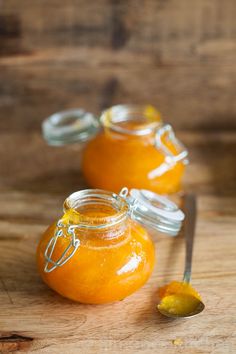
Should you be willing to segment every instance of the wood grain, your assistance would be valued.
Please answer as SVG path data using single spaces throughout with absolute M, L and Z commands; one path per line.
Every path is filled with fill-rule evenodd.
M 2 133 L 0 141 L 0 163 L 1 167 L 0 188 L 0 255 L 1 259 L 0 276 L 0 352 L 35 353 L 73 353 L 101 354 L 105 352 L 130 354 L 177 353 L 196 354 L 205 353 L 220 354 L 225 353 L 234 354 L 236 349 L 235 316 L 236 307 L 234 286 L 236 279 L 235 235 L 236 223 L 236 193 L 235 180 L 236 176 L 235 159 L 236 137 L 234 132 L 226 134 L 220 133 L 205 134 L 182 132 L 181 137 L 190 150 L 191 162 L 185 178 L 185 190 L 195 191 L 198 196 L 198 214 L 193 269 L 193 284 L 202 295 L 207 308 L 200 316 L 190 320 L 174 321 L 161 317 L 155 307 L 157 300 L 157 287 L 173 279 L 181 279 L 183 270 L 184 254 L 184 241 L 181 235 L 174 239 L 159 235 L 153 235 L 157 254 L 157 263 L 152 277 L 142 289 L 123 301 L 111 304 L 94 306 L 77 304 L 60 297 L 43 284 L 36 270 L 35 253 L 37 243 L 46 226 L 61 215 L 63 199 L 71 192 L 86 186 L 79 172 L 78 151 L 75 145 L 64 148 L 51 148 L 46 145 L 38 134 L 15 133 Z M 173 341 L 179 338 L 184 342 L 179 346 L 174 345 Z
M 235 98 L 236 76 L 236 42 L 235 1 L 205 0 L 99 0 L 95 1 L 77 0 L 20 0 L 2 0 L 0 6 L 0 259 L 0 353 L 40 353 L 92 354 L 117 353 L 132 354 L 175 353 L 198 354 L 234 354 L 236 350 L 236 306 L 234 285 L 236 281 L 236 243 L 235 239 L 236 221 L 236 167 L 235 162 L 236 140 L 236 105 Z M 40 135 L 40 126 L 43 119 L 56 111 L 72 107 L 82 107 L 99 115 L 102 109 L 115 103 L 152 103 L 162 111 L 164 116 L 179 132 L 179 136 L 190 150 L 190 163 L 185 177 L 184 188 L 198 194 L 198 217 L 193 269 L 193 284 L 202 295 L 206 306 L 205 312 L 193 320 L 174 321 L 163 318 L 156 310 L 157 288 L 172 279 L 181 279 L 184 259 L 184 245 L 182 236 L 172 239 L 159 235 L 153 235 L 157 254 L 157 263 L 150 281 L 138 292 L 121 302 L 100 306 L 80 305 L 62 298 L 44 285 L 38 275 L 35 262 L 35 250 L 40 236 L 47 226 L 62 214 L 62 202 L 70 193 L 87 186 L 79 171 L 81 150 L 75 145 L 59 148 L 47 147 Z M 182 339 L 182 344 L 178 346 L 174 344 L 174 339 Z
M 208 1 L 202 0 L 144 0 L 101 0 L 89 2 L 82 0 L 54 1 L 2 0 L 0 12 L 0 129 L 15 131 L 37 131 L 43 119 L 53 112 L 70 107 L 82 107 L 97 114 L 105 107 L 122 102 L 151 103 L 157 106 L 168 120 L 178 129 L 221 130 L 236 129 L 236 107 L 235 98 L 236 76 L 235 68 L 236 56 L 236 23 L 234 17 L 236 2 L 232 0 L 223 1 L 215 0 Z

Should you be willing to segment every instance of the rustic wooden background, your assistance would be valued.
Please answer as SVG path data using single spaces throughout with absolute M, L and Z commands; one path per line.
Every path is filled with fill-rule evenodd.
M 63 0 L 0 0 L 0 353 L 75 354 L 114 354 L 183 354 L 236 354 L 236 304 L 235 300 L 236 266 L 236 160 L 236 103 L 235 99 L 236 75 L 236 0 L 230 0 Z M 62 202 L 69 193 L 87 186 L 79 172 L 77 145 L 55 148 L 47 146 L 41 137 L 40 122 L 52 112 L 71 107 L 83 107 L 98 114 L 104 107 L 123 102 L 154 103 L 178 130 L 178 136 L 189 147 L 191 161 L 185 176 L 184 189 L 194 191 L 198 199 L 198 215 L 193 266 L 193 284 L 203 297 L 207 309 L 193 320 L 173 321 L 163 318 L 156 310 L 156 288 L 168 281 L 182 278 L 184 255 L 183 238 L 154 237 L 158 262 L 150 281 L 139 291 L 122 302 L 100 306 L 79 305 L 62 298 L 43 284 L 37 272 L 35 261 L 36 246 L 42 233 L 50 223 L 61 215 Z M 175 345 L 174 339 L 181 339 L 182 345 Z
M 0 130 L 38 130 L 43 118 L 56 111 L 70 107 L 83 107 L 98 114 L 103 108 L 116 103 L 129 102 L 151 102 L 161 110 L 168 121 L 172 122 L 177 129 L 192 129 L 229 130 L 236 127 L 236 102 L 235 98 L 236 72 L 235 58 L 236 54 L 236 0 L 98 0 L 94 1 L 80 0 L 0 0 Z

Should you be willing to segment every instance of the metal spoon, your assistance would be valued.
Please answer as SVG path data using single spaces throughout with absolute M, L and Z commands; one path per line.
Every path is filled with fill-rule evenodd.
M 194 194 L 187 194 L 184 199 L 185 203 L 184 202 L 185 208 L 185 215 L 184 230 L 186 250 L 185 261 L 185 266 L 183 280 L 184 283 L 190 284 L 191 280 L 192 259 L 193 247 L 196 219 L 197 208 L 196 207 L 196 198 Z M 184 313 L 180 314 L 174 314 L 160 307 L 159 303 L 158 308 L 159 312 L 168 317 L 175 318 L 186 318 L 194 316 L 200 313 L 204 310 L 205 306 L 202 301 L 198 299 L 193 295 L 188 295 L 189 300 L 194 304 L 194 307 Z M 179 295 L 175 294 L 177 301 Z

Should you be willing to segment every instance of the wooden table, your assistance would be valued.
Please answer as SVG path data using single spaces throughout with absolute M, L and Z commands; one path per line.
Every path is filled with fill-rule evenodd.
M 0 265 L 0 352 L 64 353 L 123 353 L 127 354 L 146 353 L 236 353 L 235 335 L 236 321 L 235 316 L 236 252 L 236 166 L 235 162 L 236 144 L 236 133 L 221 134 L 191 133 L 182 132 L 180 136 L 189 147 L 191 162 L 186 175 L 185 186 L 186 190 L 194 190 L 198 195 L 198 217 L 193 269 L 193 285 L 201 293 L 207 309 L 198 317 L 187 320 L 171 320 L 163 317 L 156 311 L 157 295 L 157 287 L 173 279 L 181 279 L 183 270 L 184 254 L 184 246 L 183 237 L 171 238 L 160 236 L 154 238 L 157 255 L 157 263 L 152 277 L 144 287 L 133 295 L 121 302 L 97 306 L 76 304 L 61 297 L 44 285 L 37 272 L 35 261 L 35 249 L 40 236 L 49 223 L 60 216 L 63 201 L 68 194 L 85 186 L 78 169 L 78 152 L 76 146 L 70 146 L 63 148 L 49 148 L 43 141 L 39 133 L 30 134 L 20 133 L 2 133 L 0 143 L 0 161 L 1 167 L 0 192 Z

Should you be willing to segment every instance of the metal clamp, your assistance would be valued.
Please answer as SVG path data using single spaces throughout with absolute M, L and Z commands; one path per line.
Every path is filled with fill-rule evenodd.
M 159 166 L 155 169 L 150 172 L 148 176 L 151 179 L 158 177 L 162 175 L 166 172 L 168 171 L 179 162 L 182 161 L 182 163 L 187 164 L 188 164 L 188 158 L 187 160 L 188 152 L 185 146 L 177 139 L 171 126 L 172 125 L 166 124 L 157 130 L 155 137 L 155 146 L 164 154 L 165 158 L 164 162 Z M 179 152 L 177 155 L 173 154 L 171 150 L 164 144 L 162 139 L 166 134 L 168 139 L 174 145 Z
M 131 199 L 128 195 L 129 195 L 129 189 L 126 187 L 124 187 L 120 190 L 119 195 L 120 197 L 124 198 L 127 202 L 129 206 L 129 211 L 128 213 L 131 219 L 134 219 L 134 213 L 136 209 L 137 203 L 138 205 L 138 200 L 134 198 Z
M 66 226 L 68 225 L 63 224 L 62 220 L 59 220 L 54 235 L 50 240 L 45 250 L 44 255 L 46 262 L 44 269 L 45 272 L 47 273 L 51 272 L 58 267 L 59 267 L 65 264 L 74 254 L 80 245 L 80 240 L 76 238 L 75 231 L 76 225 L 69 225 L 69 227 Z M 67 227 L 67 233 L 71 236 L 71 240 L 69 244 L 63 252 L 59 259 L 55 261 L 52 260 L 52 255 L 54 251 L 58 238 L 62 237 L 66 237 L 65 236 L 62 229 L 66 227 Z

